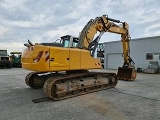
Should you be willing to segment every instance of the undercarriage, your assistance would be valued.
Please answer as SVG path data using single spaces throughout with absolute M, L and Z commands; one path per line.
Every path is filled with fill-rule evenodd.
M 58 72 L 52 73 L 34 72 L 32 72 L 27 75 L 25 80 L 26 84 L 32 88 L 36 88 L 35 89 L 39 88 L 43 88 L 45 94 L 50 98 L 54 100 L 60 100 L 69 98 L 85 94 L 93 92 L 111 88 L 115 87 L 117 83 L 117 77 L 115 73 L 107 73 L 93 72 L 83 71 L 80 71 L 76 72 L 66 72 L 56 73 Z

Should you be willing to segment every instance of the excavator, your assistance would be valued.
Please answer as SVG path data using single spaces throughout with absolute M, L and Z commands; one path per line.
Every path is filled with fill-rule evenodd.
M 110 18 L 106 15 L 92 19 L 86 24 L 80 33 L 79 37 L 76 37 L 69 35 L 62 36 L 62 37 L 54 42 L 50 43 L 37 43 L 33 44 L 29 39 L 27 44 L 23 44 L 27 47 L 26 48 L 23 53 L 21 58 L 22 64 L 22 68 L 33 71 L 27 75 L 25 79 L 26 84 L 32 88 L 43 88 L 45 94 L 50 98 L 54 100 L 60 100 L 97 91 L 112 88 L 116 86 L 119 79 L 124 80 L 132 81 L 136 79 L 136 74 L 133 61 L 130 56 L 130 50 L 129 43 L 130 39 L 129 30 L 128 32 L 129 27 L 127 23 L 119 20 L 114 19 Z M 124 62 L 123 66 L 118 68 L 118 73 L 96 72 L 92 69 L 102 69 L 100 59 L 94 58 L 94 54 L 101 37 L 105 32 L 109 32 L 113 33 L 120 34 L 123 48 L 123 54 Z M 97 32 L 99 34 L 96 36 Z M 119 23 L 120 25 L 116 24 Z

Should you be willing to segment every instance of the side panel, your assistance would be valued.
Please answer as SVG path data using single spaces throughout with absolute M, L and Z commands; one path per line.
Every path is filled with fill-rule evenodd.
M 69 50 L 68 48 L 64 48 L 60 47 L 62 48 L 56 47 L 50 47 L 50 71 L 59 71 L 63 70 L 61 71 L 65 70 L 69 70 Z
M 22 64 L 22 68 L 29 70 L 36 71 L 48 71 L 49 69 L 49 62 L 46 62 L 45 59 L 46 59 L 45 52 L 48 52 L 49 51 L 49 47 L 45 46 L 37 45 L 30 47 L 25 50 L 22 55 L 21 60 Z M 40 55 L 41 52 L 42 53 L 41 56 L 37 56 Z
M 70 70 L 79 70 L 80 68 L 80 49 L 72 48 L 70 48 Z
M 81 50 L 81 69 L 95 69 L 102 68 L 101 65 L 101 63 L 99 59 L 94 58 L 90 55 L 90 51 L 86 50 Z

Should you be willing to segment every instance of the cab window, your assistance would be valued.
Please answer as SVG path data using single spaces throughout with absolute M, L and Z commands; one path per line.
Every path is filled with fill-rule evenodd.
M 76 46 L 78 43 L 78 39 L 77 38 L 73 38 L 73 42 L 72 47 L 76 47 Z
M 63 42 L 64 47 L 69 47 L 69 40 L 68 39 L 64 39 Z

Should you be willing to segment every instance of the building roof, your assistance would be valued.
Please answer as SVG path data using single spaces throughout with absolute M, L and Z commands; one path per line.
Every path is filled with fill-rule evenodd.
M 132 42 L 133 41 L 140 40 L 153 39 L 159 38 L 160 40 L 160 36 L 151 36 L 149 37 L 137 38 L 132 39 L 131 37 Z M 119 42 L 122 40 L 115 40 L 117 41 L 113 41 L 103 42 L 106 43 Z

